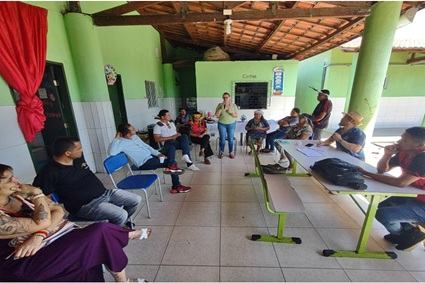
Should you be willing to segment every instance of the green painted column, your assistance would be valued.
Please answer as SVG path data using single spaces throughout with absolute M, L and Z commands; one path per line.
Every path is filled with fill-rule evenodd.
M 423 127 L 425 127 L 425 114 L 421 125 Z
M 174 97 L 175 89 L 175 83 L 173 65 L 168 63 L 162 65 L 163 73 L 164 93 L 164 97 Z
M 97 33 L 91 17 L 80 13 L 67 13 L 64 17 L 65 25 L 76 73 L 76 76 L 79 84 L 82 101 L 90 102 L 109 101 L 109 97 L 106 80 L 104 72 L 104 67 L 100 45 Z
M 351 96 L 350 96 L 352 91 L 355 74 L 356 68 L 357 67 L 358 53 L 353 53 L 350 76 L 349 84 L 347 92 L 344 110 L 346 112 L 348 112 L 349 105 Z
M 362 129 L 365 131 L 367 137 L 371 137 L 373 132 L 376 118 L 375 115 L 377 111 L 390 58 L 394 36 L 400 14 L 402 3 L 401 1 L 384 1 L 376 3 L 372 6 L 370 15 L 366 18 L 362 44 L 360 48 L 351 97 L 349 107 L 349 111 L 355 110 L 361 113 L 364 117 Z

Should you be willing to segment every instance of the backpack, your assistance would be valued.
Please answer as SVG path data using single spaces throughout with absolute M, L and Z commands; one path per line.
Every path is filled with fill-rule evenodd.
M 334 184 L 340 186 L 348 186 L 357 190 L 364 190 L 368 187 L 364 182 L 364 180 L 360 172 L 357 171 L 356 166 L 349 163 L 341 160 L 337 158 L 328 158 L 315 162 L 311 169 L 319 173 L 326 179 L 330 181 Z

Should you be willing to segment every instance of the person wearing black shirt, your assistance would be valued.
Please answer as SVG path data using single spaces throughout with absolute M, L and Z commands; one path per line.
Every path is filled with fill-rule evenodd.
M 76 216 L 92 220 L 107 220 L 111 223 L 122 226 L 128 221 L 130 217 L 136 210 L 141 200 L 141 196 L 123 190 L 117 189 L 107 190 L 101 182 L 90 169 L 82 156 L 83 150 L 79 139 L 72 137 L 58 137 L 53 144 L 53 159 L 48 162 L 37 175 L 33 183 L 34 186 L 40 187 L 45 195 L 56 194 L 64 205 L 66 210 Z
M 318 92 L 317 101 L 318 99 L 319 103 L 314 110 L 312 116 L 311 114 L 311 119 L 314 127 L 313 132 L 313 140 L 321 140 L 321 136 L 324 129 L 327 128 L 331 114 L 333 108 L 332 103 L 328 98 L 330 94 L 329 90 L 324 89 L 316 92 Z
M 384 155 L 378 163 L 377 168 L 378 173 L 369 172 L 361 168 L 357 168 L 359 172 L 378 181 L 399 187 L 405 187 L 411 185 L 419 188 L 425 191 L 425 127 L 413 127 L 406 130 L 402 135 L 400 140 L 394 145 L 390 145 L 385 147 Z M 401 250 L 410 250 L 425 240 L 425 234 L 418 226 L 414 226 L 409 223 L 425 222 L 425 194 L 420 194 L 416 198 L 410 197 L 390 197 L 379 204 L 375 218 L 391 233 L 384 236 L 386 240 L 394 244 L 397 244 L 396 249 Z M 395 177 L 382 174 L 394 168 L 395 167 L 401 167 L 402 173 L 399 177 Z

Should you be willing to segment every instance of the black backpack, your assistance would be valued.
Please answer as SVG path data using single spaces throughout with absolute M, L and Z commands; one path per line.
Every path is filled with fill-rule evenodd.
M 341 160 L 337 158 L 327 158 L 314 163 L 311 169 L 319 173 L 325 178 L 330 181 L 334 184 L 340 186 L 348 186 L 355 189 L 360 190 L 364 190 L 368 187 L 364 182 L 364 180 L 360 172 L 358 172 L 355 166 L 347 162 Z

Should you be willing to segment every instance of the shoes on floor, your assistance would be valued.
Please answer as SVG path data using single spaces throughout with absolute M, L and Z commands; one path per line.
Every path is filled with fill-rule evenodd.
M 221 152 L 218 156 L 219 159 L 222 159 L 224 156 L 223 152 L 222 154 Z
M 204 163 L 208 165 L 212 164 L 211 163 L 207 157 L 204 158 Z
M 285 167 L 289 167 L 290 165 L 290 163 L 288 159 L 286 157 L 285 159 L 281 159 L 277 162 L 280 164 L 281 164 L 281 166 Z
M 183 160 L 187 163 L 193 163 L 187 154 L 184 154 L 181 159 L 182 160 Z
M 236 158 L 235 157 L 232 152 L 231 154 L 230 152 L 229 157 L 232 159 Z
M 262 148 L 261 153 L 270 153 L 273 152 L 269 149 L 263 149 Z
M 194 171 L 199 171 L 200 169 L 193 164 L 189 166 L 188 169 Z
M 406 232 L 403 233 L 403 238 L 398 244 L 396 247 L 397 250 L 413 250 L 414 248 L 425 240 L 425 233 L 423 233 L 419 227 L 416 227 Z
M 403 238 L 402 239 L 402 235 L 398 235 L 390 233 L 390 234 L 385 235 L 384 238 L 386 240 L 391 243 L 396 244 L 400 244 Z
M 186 193 L 190 191 L 191 189 L 191 188 L 186 186 L 180 185 L 176 188 L 172 188 L 171 193 Z

